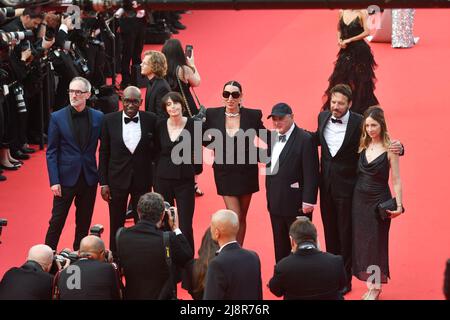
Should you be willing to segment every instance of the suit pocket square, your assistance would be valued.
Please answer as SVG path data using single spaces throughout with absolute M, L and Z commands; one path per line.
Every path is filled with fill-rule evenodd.
M 291 188 L 295 188 L 298 189 L 299 187 L 299 183 L 297 182 L 290 185 Z

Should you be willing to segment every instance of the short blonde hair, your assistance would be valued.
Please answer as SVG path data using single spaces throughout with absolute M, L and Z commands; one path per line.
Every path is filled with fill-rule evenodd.
M 153 50 L 149 50 L 144 53 L 144 57 L 149 56 L 149 61 L 152 71 L 156 76 L 160 78 L 164 77 L 167 73 L 167 69 L 168 67 L 166 58 L 164 54 L 158 51 Z

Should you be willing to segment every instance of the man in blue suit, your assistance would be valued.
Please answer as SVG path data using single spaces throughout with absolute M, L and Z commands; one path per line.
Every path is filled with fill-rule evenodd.
M 68 92 L 71 105 L 65 107 L 58 111 L 51 114 L 48 132 L 47 163 L 51 189 L 54 196 L 52 213 L 45 241 L 52 249 L 56 250 L 69 210 L 74 199 L 76 208 L 76 222 L 75 239 L 73 245 L 73 250 L 78 250 L 80 242 L 88 233 L 94 208 L 98 179 L 96 157 L 96 152 L 104 114 L 93 109 L 86 107 L 86 101 L 90 97 L 91 85 L 87 79 L 80 77 L 75 77 L 70 83 Z

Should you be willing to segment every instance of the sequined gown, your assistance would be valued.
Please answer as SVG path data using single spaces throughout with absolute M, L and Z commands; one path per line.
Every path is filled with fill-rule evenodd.
M 358 165 L 358 176 L 354 191 L 352 205 L 352 227 L 353 231 L 352 240 L 352 246 L 353 250 L 352 259 L 352 271 L 354 276 L 365 282 L 373 273 L 372 271 L 367 272 L 369 266 L 379 266 L 381 273 L 381 283 L 387 283 L 387 280 L 390 276 L 388 258 L 388 243 L 390 223 L 390 219 L 384 220 L 380 219 L 377 212 L 377 205 L 391 198 L 391 194 L 388 183 L 390 167 L 387 152 L 383 153 L 371 162 L 367 162 L 365 150 L 360 154 Z
M 350 85 L 353 93 L 353 100 L 351 110 L 362 115 L 368 107 L 379 103 L 374 93 L 376 79 L 374 69 L 377 66 L 370 48 L 365 40 L 360 40 L 349 43 L 346 48 L 339 51 L 333 72 L 329 78 L 329 85 L 325 93 L 325 97 L 326 101 L 321 110 L 328 110 L 330 104 L 329 91 L 336 85 L 342 83 Z M 361 25 L 361 19 L 357 16 L 349 25 L 345 24 L 342 18 L 339 21 L 338 27 L 343 40 L 350 38 L 362 33 L 364 29 Z
M 414 22 L 415 9 L 392 9 L 392 48 L 409 48 L 415 45 L 413 31 Z

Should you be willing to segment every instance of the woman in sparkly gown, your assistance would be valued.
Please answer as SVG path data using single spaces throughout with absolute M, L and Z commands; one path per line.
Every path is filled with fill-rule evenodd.
M 378 107 L 371 107 L 366 111 L 363 123 L 363 128 L 359 148 L 360 156 L 358 164 L 358 174 L 353 196 L 352 207 L 352 246 L 353 250 L 352 267 L 353 275 L 363 281 L 372 281 L 373 277 L 380 276 L 371 285 L 363 297 L 364 300 L 377 300 L 381 290 L 381 283 L 386 283 L 390 277 L 388 258 L 388 242 L 391 219 L 397 217 L 403 211 L 402 200 L 402 189 L 399 171 L 399 155 L 393 153 L 388 150 L 391 143 L 388 135 L 383 110 Z M 391 218 L 381 219 L 377 209 L 378 204 L 390 199 L 389 176 L 391 171 L 392 183 L 397 203 L 397 209 L 393 211 L 387 211 Z
M 361 114 L 371 106 L 379 104 L 374 92 L 376 79 L 374 69 L 377 66 L 370 48 L 364 39 L 369 34 L 369 30 L 367 26 L 367 12 L 364 10 L 340 10 L 338 28 L 338 45 L 340 48 L 333 72 L 329 78 L 329 84 L 324 97 L 325 102 L 321 110 L 328 110 L 330 101 L 329 90 L 339 83 L 344 83 L 351 86 L 353 94 L 353 98 L 352 111 Z

